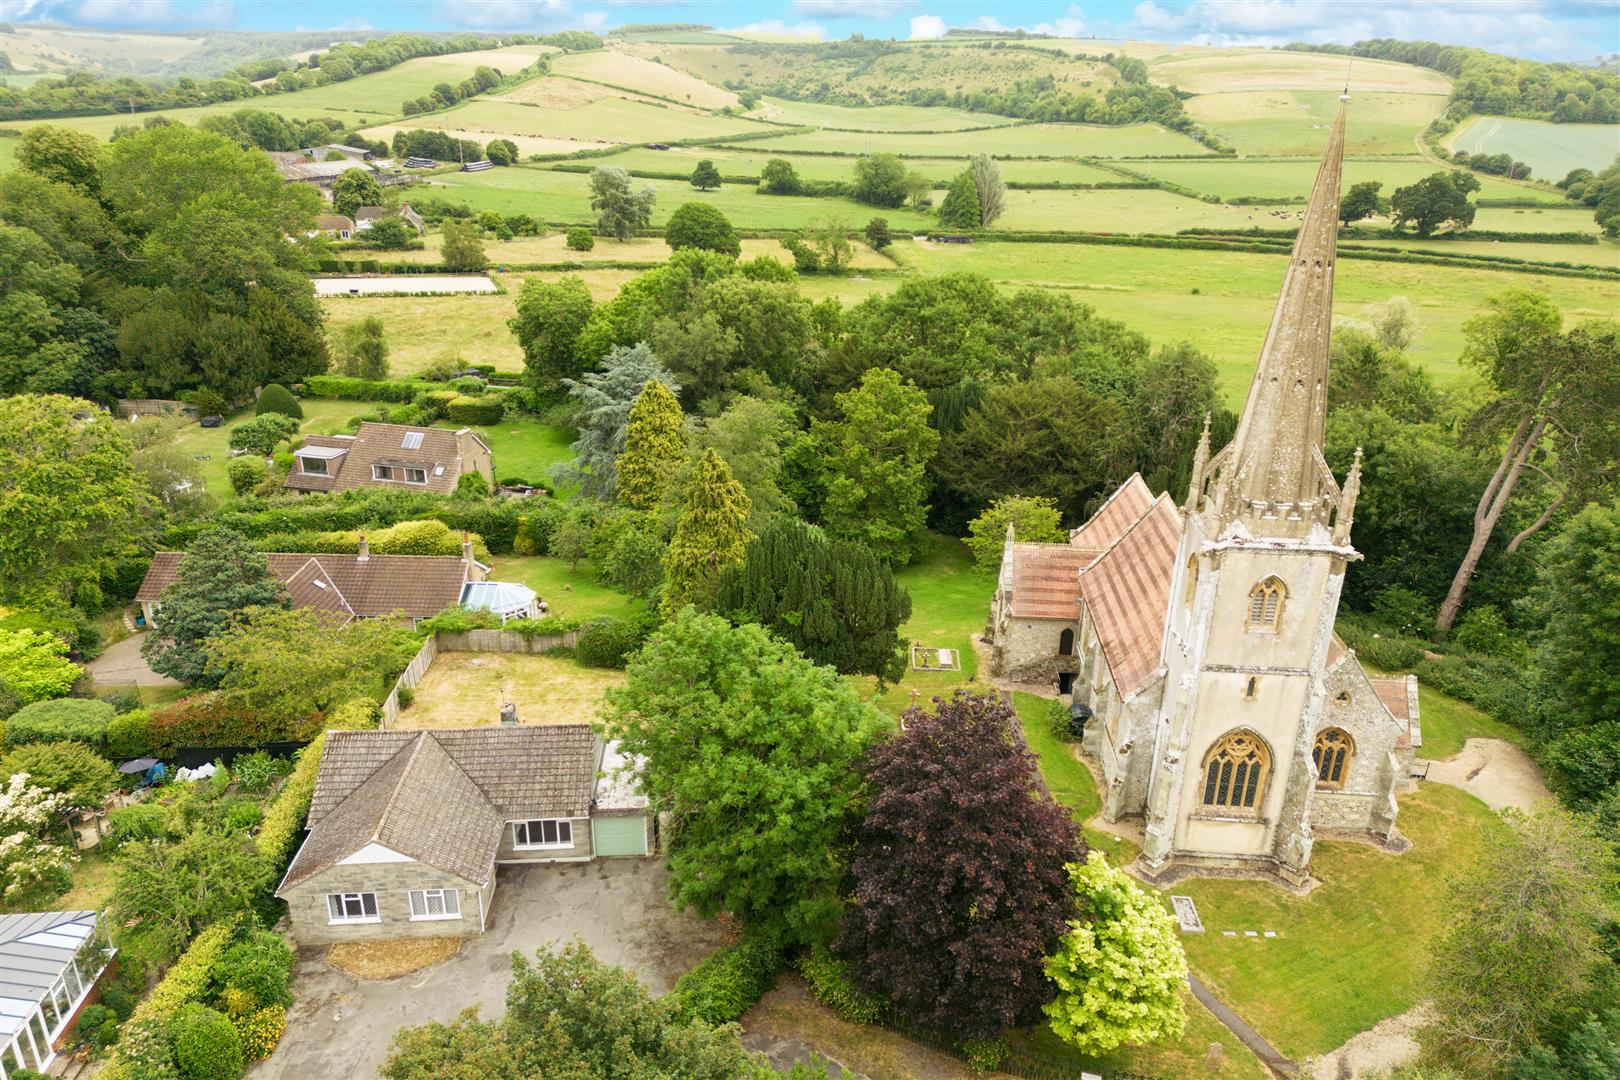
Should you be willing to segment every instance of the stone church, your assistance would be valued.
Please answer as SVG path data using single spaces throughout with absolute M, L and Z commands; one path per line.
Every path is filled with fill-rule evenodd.
M 1359 558 L 1350 541 L 1360 473 L 1360 452 L 1341 485 L 1323 458 L 1333 283 L 1345 123 L 1341 102 L 1235 435 L 1230 444 L 1211 456 L 1207 421 L 1197 449 L 1190 488 L 1179 508 L 1168 493 L 1156 496 L 1133 475 L 1063 544 L 1021 543 L 1009 529 L 987 631 L 993 671 L 1015 681 L 1048 683 L 1091 711 L 1082 747 L 1102 764 L 1104 818 L 1141 818 L 1145 835 L 1140 871 L 1165 882 L 1193 872 L 1263 876 L 1297 887 L 1307 884 L 1314 836 L 1339 833 L 1395 846 L 1396 793 L 1408 785 L 1412 754 L 1421 739 L 1415 679 L 1371 678 L 1333 630 L 1347 563 Z

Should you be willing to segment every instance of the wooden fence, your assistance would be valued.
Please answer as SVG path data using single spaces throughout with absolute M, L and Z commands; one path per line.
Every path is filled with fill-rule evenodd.
M 440 632 L 426 639 L 421 648 L 398 679 L 383 705 L 381 728 L 388 729 L 396 722 L 400 711 L 399 696 L 401 689 L 411 690 L 419 683 L 431 666 L 439 652 L 486 652 L 528 654 L 538 654 L 561 648 L 573 648 L 577 645 L 578 631 L 570 631 L 564 634 L 527 636 L 514 632 L 498 630 L 473 630 L 460 632 Z

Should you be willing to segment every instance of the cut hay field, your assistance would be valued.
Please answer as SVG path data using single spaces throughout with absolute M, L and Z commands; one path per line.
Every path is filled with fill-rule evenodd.
M 934 216 L 907 209 L 881 210 L 848 199 L 760 195 L 753 186 L 728 185 L 704 194 L 684 181 L 636 180 L 636 186 L 648 185 L 658 192 L 651 223 L 661 226 L 678 206 L 689 201 L 701 201 L 720 209 L 737 228 L 801 228 L 815 220 L 836 216 L 853 225 L 862 225 L 873 216 L 884 216 L 894 228 L 930 228 L 937 220 Z M 428 192 L 439 197 L 464 202 L 475 210 L 489 209 L 504 214 L 527 213 L 543 221 L 558 223 L 590 223 L 597 219 L 589 204 L 588 175 L 517 166 L 474 173 L 449 173 L 436 177 Z
M 659 107 L 667 105 L 657 99 L 634 91 L 556 75 L 548 75 L 528 81 L 508 91 L 493 96 L 491 100 L 511 102 L 557 110 L 571 110 L 603 98 L 617 97 Z M 705 111 L 693 106 L 669 105 L 679 111 L 701 114 Z
M 486 240 L 486 252 L 492 266 L 556 263 L 602 264 L 635 262 L 653 265 L 667 260 L 672 251 L 661 237 L 640 237 L 621 242 L 610 237 L 596 237 L 594 249 L 582 252 L 568 249 L 564 232 L 554 232 L 540 237 L 517 237 L 510 241 Z M 776 239 L 754 238 L 741 240 L 741 259 L 747 260 L 762 256 L 774 258 L 791 266 L 791 257 Z M 424 250 L 389 253 L 389 260 L 410 263 L 438 263 L 441 258 L 442 232 L 432 232 L 424 237 Z M 890 260 L 874 252 L 863 243 L 855 243 L 853 269 L 891 269 L 896 265 Z
M 624 684 L 623 671 L 587 668 L 570 657 L 441 651 L 414 690 L 414 704 L 401 712 L 395 729 L 410 730 L 497 726 L 503 703 L 514 703 L 521 724 L 532 725 L 589 722 L 595 718 L 607 690 Z M 545 597 L 555 613 L 558 609 L 557 597 Z
M 1189 115 L 1246 156 L 1318 156 L 1322 152 L 1339 105 L 1339 94 L 1333 91 L 1257 90 L 1199 95 L 1185 103 Z M 1346 155 L 1409 154 L 1416 152 L 1418 136 L 1444 106 L 1446 97 L 1436 94 L 1390 93 L 1353 94 L 1347 126 Z
M 479 97 L 444 112 L 412 118 L 410 125 L 423 128 L 460 128 L 481 133 L 485 137 L 520 135 L 612 142 L 665 142 L 697 138 L 724 138 L 768 129 L 750 120 L 689 111 L 610 95 L 570 108 L 550 108 L 525 104 L 510 98 Z
M 1014 118 L 944 107 L 927 107 L 892 105 L 856 108 L 772 98 L 766 98 L 767 107 L 761 114 L 775 121 L 851 131 L 896 132 L 949 131 L 1011 125 L 1017 122 Z
M 1394 242 L 1404 249 L 1419 252 L 1457 253 L 1515 258 L 1541 262 L 1567 262 L 1575 265 L 1620 268 L 1620 241 L 1601 238 L 1597 244 L 1568 244 L 1550 243 L 1452 240 L 1442 239 L 1423 240 L 1405 238 Z M 1388 246 L 1392 241 L 1341 241 L 1341 247 Z
M 1557 124 L 1534 120 L 1482 116 L 1474 118 L 1445 141 L 1449 148 L 1475 154 L 1507 154 L 1530 165 L 1534 177 L 1551 182 L 1562 179 L 1569 171 L 1581 167 L 1599 171 L 1620 157 L 1620 125 L 1576 124 Z
M 732 150 L 709 147 L 676 147 L 664 152 L 638 147 L 604 158 L 581 160 L 582 165 L 615 165 L 634 170 L 690 173 L 701 159 L 712 160 L 723 176 L 759 176 L 767 162 L 775 158 L 789 161 L 803 180 L 851 180 L 856 156 L 786 154 L 747 150 L 751 143 L 737 143 Z M 1113 183 L 1127 179 L 1114 172 L 1073 161 L 1024 159 L 997 162 L 1007 182 Z M 963 157 L 949 158 L 907 158 L 906 168 L 918 170 L 943 186 L 967 165 Z
M 616 51 L 596 51 L 560 56 L 552 63 L 552 71 L 562 76 L 573 76 L 660 97 L 671 98 L 701 108 L 717 110 L 726 107 L 741 107 L 735 93 L 651 60 Z
M 610 143 L 568 138 L 508 134 L 501 136 L 513 142 L 518 148 L 520 155 L 571 153 L 608 147 Z M 364 129 L 361 134 L 390 143 L 395 132 L 428 126 L 418 117 L 404 123 L 381 125 Z M 472 140 L 483 143 L 494 137 L 488 132 L 454 127 L 437 127 L 452 138 Z
M 1358 58 L 1349 66 L 1346 57 L 1332 54 L 1263 49 L 1234 48 L 1162 55 L 1149 60 L 1149 77 L 1152 82 L 1169 85 L 1194 94 L 1279 90 L 1311 90 L 1340 92 L 1346 84 L 1347 72 L 1353 98 L 1372 93 L 1414 93 L 1447 96 L 1451 89 L 1450 79 L 1438 72 L 1402 63 Z
M 1153 124 L 1114 126 L 1071 124 L 1022 124 L 997 129 L 944 134 L 856 133 L 821 130 L 750 142 L 747 149 L 758 151 L 774 148 L 857 154 L 884 152 L 928 156 L 967 156 L 979 153 L 1018 157 L 1092 156 L 1105 158 L 1162 155 L 1202 155 L 1211 151 L 1188 137 Z
M 511 73 L 529 64 L 550 49 L 542 46 L 514 46 L 500 50 L 462 53 L 412 59 L 387 70 L 364 75 L 337 84 L 205 106 L 139 113 L 134 122 L 140 123 L 155 115 L 194 125 L 201 117 L 250 108 L 264 109 L 294 120 L 330 116 L 358 125 L 399 117 L 403 101 L 427 95 L 440 82 L 456 83 L 470 76 L 479 65 L 486 64 Z M 43 121 L 14 121 L 10 126 L 25 127 L 40 123 L 54 123 L 83 130 L 99 137 L 108 138 L 116 127 L 132 122 L 124 113 Z M 426 127 L 430 117 L 422 117 L 418 126 Z
M 1149 335 L 1156 344 L 1187 340 L 1210 355 L 1219 365 L 1222 390 L 1230 404 L 1238 405 L 1251 376 L 1285 268 L 1284 255 L 1067 244 L 1022 244 L 983 242 L 969 246 L 939 245 L 900 240 L 893 246 L 898 258 L 924 274 L 975 271 L 1013 288 L 1028 285 L 1072 290 L 1075 298 Z M 1345 259 L 1336 272 L 1336 315 L 1369 318 L 1393 296 L 1405 296 L 1414 304 L 1422 330 L 1408 354 L 1443 384 L 1458 378 L 1463 322 L 1482 311 L 1486 297 L 1513 287 L 1545 292 L 1571 320 L 1620 317 L 1620 294 L 1613 282 L 1449 267 Z
M 1318 166 L 1317 159 L 1303 158 L 1293 160 L 1232 159 L 1223 157 L 1197 161 L 1119 161 L 1120 166 L 1201 192 L 1227 198 L 1248 197 L 1267 198 L 1308 197 Z M 1410 184 L 1442 168 L 1430 159 L 1413 157 L 1405 160 L 1345 160 L 1343 188 L 1365 181 L 1380 181 L 1383 185 L 1381 193 L 1387 197 L 1397 187 Z M 1562 192 L 1475 174 L 1482 186 L 1476 198 L 1529 198 L 1555 205 L 1563 202 Z

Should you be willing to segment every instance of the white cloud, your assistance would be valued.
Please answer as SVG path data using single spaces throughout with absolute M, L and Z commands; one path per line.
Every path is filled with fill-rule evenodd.
M 809 22 L 790 24 L 780 19 L 772 19 L 758 21 L 739 27 L 731 28 L 730 32 L 763 34 L 777 36 L 785 36 L 813 41 L 824 40 L 827 36 L 825 27 Z
M 909 20 L 911 40 L 921 40 L 943 38 L 947 31 L 947 27 L 943 19 L 934 15 L 922 15 L 913 17 Z
M 573 25 L 575 20 L 570 20 L 570 10 L 565 0 L 453 0 L 447 0 L 438 6 L 441 19 L 459 26 L 484 29 L 529 29 L 537 26 L 548 30 L 558 28 L 563 24 Z
M 71 25 L 88 25 L 166 29 L 231 26 L 236 22 L 236 8 L 232 0 L 211 0 L 205 3 L 184 3 L 171 0 L 0 0 L 0 20 L 17 22 L 50 21 Z
M 793 0 L 791 7 L 796 14 L 832 19 L 857 18 L 884 18 L 891 17 L 914 5 L 914 0 Z
M 1085 27 L 1082 11 L 1078 4 L 1069 4 L 1065 15 L 1047 22 L 1038 23 L 1032 28 L 1033 32 L 1062 37 L 1078 37 L 1083 34 Z
M 992 32 L 1002 32 L 1012 29 L 1003 25 L 996 16 L 980 16 L 972 21 L 971 28 Z

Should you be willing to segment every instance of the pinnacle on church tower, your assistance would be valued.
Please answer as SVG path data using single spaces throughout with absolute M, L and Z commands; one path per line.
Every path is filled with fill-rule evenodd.
M 1223 509 L 1227 513 L 1313 517 L 1320 510 L 1326 468 L 1320 464 L 1325 420 L 1338 216 L 1348 91 L 1343 96 L 1296 241 L 1247 399 L 1231 445 L 1219 456 Z

